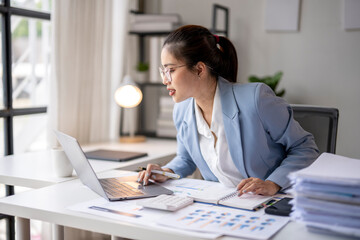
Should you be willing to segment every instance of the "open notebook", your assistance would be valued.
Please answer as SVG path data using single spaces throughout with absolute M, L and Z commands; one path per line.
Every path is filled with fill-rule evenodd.
M 238 192 L 233 188 L 228 188 L 221 184 L 222 183 L 195 179 L 190 179 L 185 178 L 178 180 L 169 180 L 161 185 L 171 190 L 176 194 L 192 197 L 195 201 L 220 205 L 228 206 L 236 208 L 251 210 L 255 210 L 263 204 L 271 200 L 272 198 L 271 196 L 267 196 L 248 194 L 244 194 L 239 197 L 237 196 Z
M 236 191 L 220 199 L 217 204 L 227 206 L 238 208 L 246 209 L 250 210 L 254 210 L 259 207 L 263 204 L 271 200 L 273 198 L 270 196 L 266 196 L 250 194 L 244 194 L 239 197 L 237 191 Z

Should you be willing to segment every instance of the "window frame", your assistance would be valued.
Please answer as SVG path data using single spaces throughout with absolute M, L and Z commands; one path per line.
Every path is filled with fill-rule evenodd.
M 12 79 L 12 45 L 11 20 L 11 16 L 28 17 L 41 20 L 51 20 L 51 14 L 34 10 L 24 9 L 13 7 L 11 5 L 10 0 L 4 0 L 2 5 L 0 5 L 0 12 L 2 21 L 1 24 L 2 51 L 3 75 L 3 98 L 4 108 L 0 110 L 0 118 L 4 118 L 4 155 L 6 156 L 14 153 L 13 124 L 13 117 L 19 116 L 46 113 L 47 111 L 47 107 L 13 108 Z M 6 234 L 8 240 L 12 240 L 15 239 L 15 221 L 13 216 L 4 215 L 0 213 L 0 220 L 5 219 L 7 220 Z M 14 186 L 5 185 L 6 192 L 6 196 L 15 195 Z

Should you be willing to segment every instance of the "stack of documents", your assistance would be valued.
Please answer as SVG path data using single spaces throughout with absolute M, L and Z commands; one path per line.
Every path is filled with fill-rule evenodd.
M 310 231 L 314 231 L 319 232 L 360 237 L 360 160 L 345 157 L 327 153 L 323 153 L 311 166 L 290 175 L 293 185 L 292 193 L 294 194 L 292 218 L 305 223 Z
M 156 135 L 162 137 L 171 137 L 175 138 L 176 137 L 177 131 L 174 124 L 173 117 L 173 110 L 175 102 L 173 101 L 171 96 L 167 95 L 168 96 L 160 96 L 159 101 L 160 102 L 159 107 L 159 115 L 157 119 L 156 130 Z M 161 64 L 157 66 L 157 75 L 159 75 L 158 72 L 158 68 Z M 161 49 L 159 49 L 159 52 L 161 52 Z
M 148 32 L 168 32 L 172 31 L 178 27 L 179 25 L 180 27 L 181 20 L 180 16 L 177 14 L 132 14 L 130 17 L 130 31 L 133 32 L 147 33 Z

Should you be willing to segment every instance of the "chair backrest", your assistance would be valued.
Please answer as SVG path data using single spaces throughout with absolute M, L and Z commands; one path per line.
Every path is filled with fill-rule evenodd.
M 304 105 L 299 105 L 293 104 L 291 106 L 293 110 L 294 115 L 294 119 L 299 122 L 303 129 L 313 134 L 316 143 L 319 149 L 320 153 L 326 152 L 335 154 L 336 149 L 337 131 L 338 126 L 339 110 L 336 108 L 322 107 L 318 106 Z

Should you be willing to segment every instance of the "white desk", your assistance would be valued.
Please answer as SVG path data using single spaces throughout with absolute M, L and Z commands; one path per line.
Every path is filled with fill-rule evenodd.
M 8 156 L 0 158 L 0 183 L 9 185 L 26 187 L 31 188 L 39 188 L 49 186 L 58 183 L 75 179 L 76 173 L 71 177 L 64 178 L 54 177 L 51 161 L 51 154 L 49 150 L 41 151 Z M 84 151 L 89 151 L 99 149 L 119 150 L 130 151 L 147 152 L 148 156 L 124 162 L 119 162 L 96 160 L 89 160 L 96 173 L 113 169 L 136 170 L 140 167 L 144 167 L 149 163 L 156 163 L 162 165 L 166 163 L 174 157 L 176 153 L 176 140 L 165 140 L 148 138 L 146 142 L 140 143 L 122 143 L 116 142 L 93 144 L 87 146 L 83 146 Z M 18 235 L 29 235 L 30 229 L 30 224 L 29 219 L 33 217 L 27 217 L 28 219 L 17 218 L 16 224 Z M 55 235 L 61 236 L 63 231 L 55 225 Z M 1 211 L 1 213 L 6 213 Z
M 12 155 L 0 158 L 0 183 L 9 185 L 26 187 L 31 188 L 39 188 L 51 185 L 57 183 L 73 179 L 76 177 L 75 172 L 72 177 L 62 178 L 56 177 L 52 174 L 51 157 L 50 150 L 45 151 L 33 152 L 16 155 Z M 153 163 L 164 164 L 173 158 L 176 153 L 176 140 L 147 139 L 147 141 L 142 143 L 122 143 L 114 142 L 110 143 L 92 144 L 88 146 L 84 146 L 84 151 L 99 149 L 121 150 L 130 151 L 147 152 L 148 156 L 124 162 L 118 162 L 95 160 L 89 160 L 94 169 L 97 173 L 113 169 L 135 170 L 139 167 L 145 167 L 149 163 Z
M 194 237 L 174 232 L 169 228 L 165 230 L 161 228 L 141 226 L 134 224 L 92 215 L 84 213 L 72 211 L 67 209 L 68 206 L 98 198 L 97 194 L 82 185 L 79 179 L 75 179 L 46 187 L 25 192 L 12 196 L 0 199 L 0 212 L 22 218 L 35 219 L 60 225 L 82 229 L 107 234 L 134 239 L 158 240 L 179 239 L 200 239 Z M 291 222 L 272 238 L 275 240 L 283 240 L 287 239 L 298 240 L 310 239 L 315 240 L 347 239 L 332 236 L 309 233 L 304 225 L 297 223 Z M 120 174 L 120 171 L 110 171 L 99 174 L 102 177 L 112 177 Z M 221 238 L 228 240 L 239 238 L 227 237 Z

